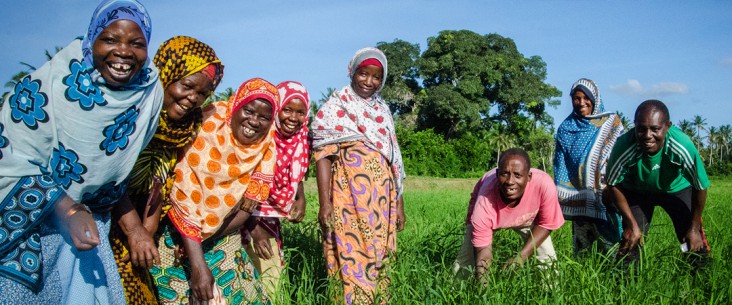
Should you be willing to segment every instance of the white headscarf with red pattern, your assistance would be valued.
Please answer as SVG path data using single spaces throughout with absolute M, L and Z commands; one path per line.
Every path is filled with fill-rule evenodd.
M 312 132 L 313 148 L 329 144 L 353 141 L 362 141 L 368 146 L 380 152 L 391 164 L 396 184 L 397 196 L 401 196 L 403 188 L 403 180 L 405 175 L 401 152 L 398 145 L 395 132 L 395 126 L 388 106 L 379 93 L 382 88 L 387 76 L 387 59 L 383 52 L 375 48 L 365 48 L 358 51 L 354 56 L 349 65 L 349 78 L 352 77 L 360 63 L 371 58 L 377 59 L 382 65 L 384 73 L 382 87 L 370 97 L 366 99 L 359 96 L 350 85 L 344 87 L 340 90 L 333 93 L 329 99 L 322 105 L 311 125 Z
M 306 116 L 305 121 L 300 130 L 290 137 L 285 137 L 281 132 L 281 123 L 278 116 L 275 117 L 276 132 L 275 139 L 277 150 L 277 159 L 274 174 L 274 185 L 267 204 L 262 204 L 253 212 L 253 216 L 268 217 L 288 217 L 299 185 L 307 172 L 310 161 L 310 148 L 309 144 L 307 122 L 310 109 L 308 93 L 302 83 L 291 81 L 284 81 L 277 86 L 280 97 L 280 103 L 277 108 L 280 112 L 291 101 L 295 99 L 302 100 L 306 108 Z

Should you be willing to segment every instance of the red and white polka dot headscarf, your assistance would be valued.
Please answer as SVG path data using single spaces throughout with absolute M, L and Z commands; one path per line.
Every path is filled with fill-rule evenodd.
M 309 101 L 308 92 L 302 84 L 294 81 L 284 81 L 277 86 L 281 103 L 277 107 L 280 112 L 291 101 L 298 99 L 304 103 L 306 108 L 306 115 L 305 122 L 295 134 L 286 138 L 281 132 L 281 123 L 278 115 L 275 120 L 276 127 L 275 140 L 277 151 L 277 158 L 275 170 L 274 186 L 267 204 L 260 205 L 253 215 L 268 217 L 288 217 L 300 182 L 307 172 L 310 161 L 310 148 L 307 125 L 309 110 Z

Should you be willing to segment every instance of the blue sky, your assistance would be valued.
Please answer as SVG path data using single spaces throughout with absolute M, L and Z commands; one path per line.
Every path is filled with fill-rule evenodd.
M 636 106 L 645 99 L 656 98 L 668 103 L 674 124 L 699 114 L 712 126 L 731 124 L 732 80 L 732 1 L 380 1 L 147 1 L 143 1 L 152 17 L 153 31 L 149 52 L 151 57 L 161 42 L 175 35 L 190 35 L 211 45 L 225 64 L 225 77 L 219 89 L 234 87 L 250 77 L 262 77 L 275 83 L 285 80 L 298 80 L 307 87 L 313 100 L 319 100 L 328 87 L 339 88 L 347 83 L 346 68 L 349 59 L 357 49 L 383 41 L 390 42 L 397 38 L 419 44 L 424 52 L 427 39 L 443 30 L 469 30 L 482 34 L 496 33 L 513 39 L 524 56 L 540 55 L 547 64 L 547 82 L 563 91 L 560 107 L 548 110 L 558 125 L 572 109 L 567 93 L 572 83 L 583 76 L 598 82 L 607 110 L 622 112 L 631 119 Z M 84 34 L 97 0 L 32 1 L 7 1 L 0 12 L 0 37 L 6 46 L 0 49 L 0 79 L 4 84 L 14 74 L 24 68 L 19 62 L 40 66 L 44 61 L 44 50 L 66 45 L 75 37 Z

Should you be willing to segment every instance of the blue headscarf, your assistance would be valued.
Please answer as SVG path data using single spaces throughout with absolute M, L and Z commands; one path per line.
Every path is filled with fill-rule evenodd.
M 554 172 L 560 203 L 575 201 L 585 202 L 585 206 L 567 205 L 561 205 L 566 220 L 578 217 L 585 217 L 606 220 L 606 208 L 601 204 L 602 185 L 607 159 L 616 140 L 623 132 L 623 127 L 617 114 L 605 111 L 597 86 L 594 81 L 583 78 L 573 84 L 570 92 L 570 96 L 580 89 L 593 103 L 593 112 L 587 116 L 583 116 L 573 111 L 560 125 L 555 136 L 556 142 L 554 161 Z
M 84 60 L 89 66 L 93 66 L 93 60 L 92 56 L 94 43 L 103 30 L 112 23 L 119 20 L 128 20 L 136 23 L 144 34 L 147 43 L 149 44 L 151 37 L 151 21 L 145 7 L 140 3 L 134 0 L 106 0 L 99 4 L 92 16 L 87 33 L 82 40 L 82 49 Z M 92 75 L 94 81 L 105 83 L 104 79 L 97 72 Z M 140 73 L 129 84 L 134 86 L 139 83 Z

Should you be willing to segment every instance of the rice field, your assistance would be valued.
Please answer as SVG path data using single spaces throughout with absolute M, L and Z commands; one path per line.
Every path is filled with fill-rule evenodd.
M 450 268 L 462 241 L 467 204 L 473 186 L 477 179 L 452 179 L 417 177 L 409 177 L 406 183 L 405 202 L 408 226 L 398 236 L 398 251 L 391 267 L 391 287 L 389 304 L 732 304 L 732 265 L 727 259 L 732 251 L 732 230 L 729 225 L 732 212 L 732 178 L 713 178 L 706 205 L 704 220 L 707 237 L 712 248 L 713 263 L 701 272 L 693 274 L 682 256 L 669 218 L 661 209 L 657 209 L 640 263 L 632 270 L 620 268 L 615 260 L 594 252 L 578 257 L 573 255 L 571 241 L 571 225 L 568 221 L 562 228 L 553 232 L 552 237 L 559 258 L 554 271 L 541 271 L 532 260 L 513 270 L 502 272 L 500 268 L 503 261 L 516 254 L 523 244 L 518 235 L 508 230 L 497 232 L 494 238 L 494 260 L 488 285 L 484 286 L 473 280 L 459 280 L 454 277 Z M 337 286 L 327 280 L 316 215 L 318 208 L 315 180 L 311 179 L 305 183 L 308 208 L 306 219 L 299 225 L 286 223 L 284 227 L 285 251 L 288 268 L 279 290 L 290 299 L 274 303 L 297 304 L 329 304 Z

